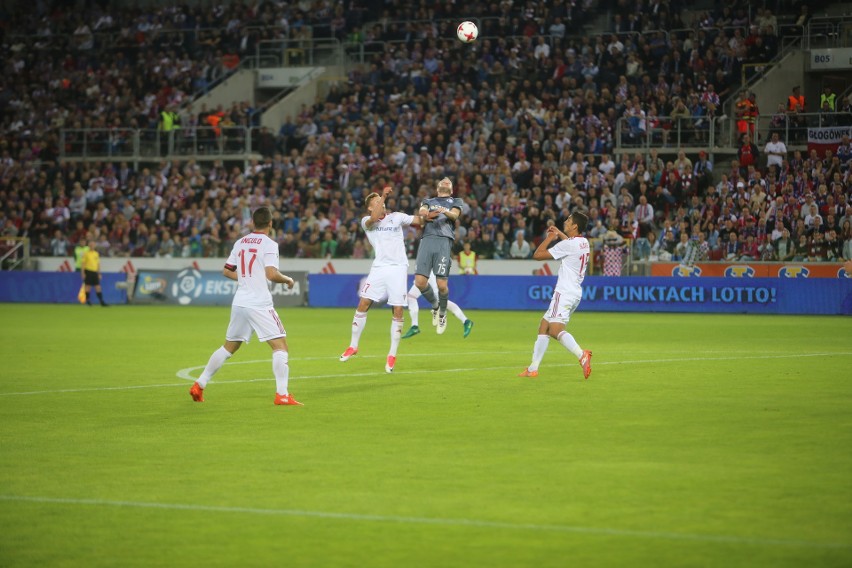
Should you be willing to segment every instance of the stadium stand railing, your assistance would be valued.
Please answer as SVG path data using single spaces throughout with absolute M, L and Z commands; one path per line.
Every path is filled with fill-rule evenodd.
M 3 236 L 0 240 L 0 270 L 5 270 L 28 269 L 30 265 L 30 239 L 26 237 L 17 237 Z
M 814 17 L 808 23 L 804 32 L 805 41 L 804 46 L 805 49 L 815 49 L 848 47 L 852 46 L 852 14 L 828 17 Z
M 115 159 L 137 162 L 158 161 L 162 158 L 191 158 L 199 160 L 246 160 L 253 155 L 251 129 L 243 126 L 226 126 L 216 129 L 209 127 L 190 127 L 166 132 L 158 130 L 121 128 L 61 129 L 60 134 L 60 159 L 64 161 L 95 161 Z
M 718 143 L 727 139 L 727 134 L 730 129 L 730 119 L 726 116 L 709 117 L 705 116 L 685 117 L 661 116 L 641 119 L 646 125 L 644 129 L 635 124 L 636 119 L 629 117 L 621 117 L 616 122 L 616 134 L 613 154 L 618 155 L 638 151 L 647 151 L 653 148 L 671 152 L 683 150 L 689 153 L 696 153 L 701 150 L 710 150 L 717 153 L 736 153 L 736 148 L 731 145 L 719 148 Z
M 787 145 L 789 151 L 803 148 L 807 143 L 808 137 L 807 128 L 824 128 L 838 126 L 852 126 L 852 113 L 838 111 L 834 112 L 823 112 L 799 113 L 795 115 L 785 115 L 780 121 L 772 114 L 765 114 L 758 117 L 756 131 L 758 135 L 756 139 L 762 144 L 769 140 L 772 134 L 776 132 L 779 134 L 779 139 Z

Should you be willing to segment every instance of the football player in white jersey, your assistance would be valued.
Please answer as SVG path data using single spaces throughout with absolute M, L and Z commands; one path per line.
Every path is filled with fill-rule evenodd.
M 391 187 L 385 187 L 381 194 L 373 192 L 365 198 L 365 205 L 370 214 L 362 218 L 361 225 L 375 253 L 370 272 L 359 294 L 361 298 L 353 318 L 350 345 L 340 357 L 340 361 L 345 362 L 358 353 L 359 341 L 366 324 L 368 311 L 374 302 L 386 301 L 392 308 L 391 341 L 390 349 L 386 359 L 385 371 L 391 373 L 394 367 L 403 325 L 403 307 L 407 305 L 406 289 L 408 266 L 403 227 L 410 225 L 422 225 L 424 218 L 397 212 L 388 213 L 385 208 L 386 197 L 392 192 Z
M 588 267 L 590 251 L 588 240 L 581 236 L 588 223 L 587 216 L 579 212 L 574 212 L 564 222 L 564 233 L 553 226 L 548 227 L 545 238 L 537 248 L 533 255 L 536 260 L 561 260 L 557 281 L 549 308 L 541 320 L 533 352 L 532 363 L 518 376 L 527 377 L 538 377 L 538 368 L 548 347 L 550 338 L 555 339 L 577 358 L 583 370 L 584 378 L 588 378 L 591 373 L 591 362 L 592 352 L 581 348 L 572 335 L 565 330 L 566 325 L 580 302 L 582 295 L 581 285 Z M 551 248 L 548 248 L 555 239 L 563 239 Z
M 418 300 L 422 294 L 416 284 L 412 284 L 408 292 L 408 309 L 412 324 L 408 331 L 402 336 L 402 339 L 410 338 L 420 333 L 419 325 L 419 307 Z M 471 332 L 473 325 L 473 321 L 467 318 L 460 306 L 451 300 L 447 300 L 447 310 L 450 312 L 463 323 L 463 338 L 466 338 Z M 428 283 L 436 297 L 438 296 L 437 280 L 433 272 L 430 272 Z M 433 316 L 433 325 L 437 325 L 437 322 Z
M 268 207 L 259 207 L 252 215 L 254 231 L 236 241 L 223 270 L 224 276 L 239 283 L 232 302 L 231 316 L 224 345 L 212 354 L 203 372 L 190 390 L 192 400 L 203 403 L 203 392 L 209 381 L 227 360 L 239 349 L 243 342 L 248 342 L 253 330 L 260 341 L 266 341 L 272 349 L 272 367 L 276 382 L 275 405 L 301 405 L 288 392 L 289 367 L 288 362 L 289 356 L 285 330 L 275 310 L 267 281 L 284 284 L 289 288 L 294 285 L 294 280 L 279 271 L 279 245 L 269 237 L 272 215 Z

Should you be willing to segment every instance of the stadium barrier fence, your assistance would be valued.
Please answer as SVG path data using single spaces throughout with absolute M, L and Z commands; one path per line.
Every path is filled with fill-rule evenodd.
M 587 277 L 584 282 L 584 295 L 580 310 L 589 311 L 703 312 L 720 313 L 837 314 L 852 315 L 852 279 L 843 274 L 836 278 L 809 278 L 800 271 L 785 277 L 749 277 L 745 272 L 722 277 L 706 275 L 699 278 L 679 276 L 627 277 Z M 234 291 L 232 282 L 216 271 L 209 271 L 196 267 L 185 267 L 179 270 L 143 270 L 125 273 L 104 273 L 102 283 L 107 303 L 135 302 L 149 304 L 196 305 L 229 305 Z M 555 271 L 551 274 L 450 276 L 451 298 L 467 309 L 546 310 L 556 281 Z M 357 303 L 359 290 L 367 272 L 330 273 L 285 271 L 298 282 L 292 291 L 276 285 L 271 289 L 277 306 L 308 305 L 314 307 L 354 307 Z M 76 272 L 31 272 L 9 271 L 0 273 L 0 302 L 76 303 L 81 280 Z
M 587 277 L 583 284 L 583 299 L 578 310 L 585 311 L 783 314 L 852 315 L 852 279 L 742 278 L 622 277 Z M 544 312 L 548 307 L 557 278 L 538 276 L 451 276 L 449 280 L 451 298 L 465 309 L 533 310 Z M 313 307 L 354 307 L 358 301 L 358 292 L 366 276 L 346 274 L 309 274 L 309 305 Z
M 80 274 L 76 272 L 53 273 L 16 271 L 2 271 L 0 275 L 0 302 L 55 303 L 78 303 L 78 295 L 82 282 Z M 127 302 L 126 275 L 119 273 L 103 273 L 101 282 L 104 300 L 108 304 L 122 304 Z M 92 303 L 97 304 L 97 298 L 93 296 Z

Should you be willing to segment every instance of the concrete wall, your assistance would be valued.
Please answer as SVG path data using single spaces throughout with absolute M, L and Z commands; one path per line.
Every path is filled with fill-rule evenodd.
M 310 106 L 316 103 L 319 97 L 324 97 L 327 93 L 321 87 L 330 80 L 338 79 L 345 80 L 345 75 L 343 69 L 337 66 L 323 67 L 321 73 L 295 90 L 280 101 L 273 105 L 263 113 L 261 120 L 261 126 L 266 126 L 273 132 L 277 133 L 287 116 L 296 117 L 303 105 Z
M 802 94 L 805 95 L 809 113 L 817 109 L 811 102 L 819 100 L 819 85 L 814 85 L 811 89 L 805 80 L 805 68 L 807 52 L 803 50 L 794 50 L 768 71 L 758 82 L 754 84 L 751 90 L 756 93 L 756 100 L 762 116 L 774 114 L 779 103 L 786 103 L 788 97 L 791 93 L 793 87 L 798 85 L 802 87 Z
M 254 107 L 255 97 L 255 71 L 250 69 L 240 69 L 226 80 L 217 86 L 208 93 L 200 98 L 192 104 L 192 111 L 197 112 L 202 108 L 202 104 L 206 104 L 208 110 L 214 110 L 218 105 L 222 105 L 225 109 L 229 108 L 234 102 L 249 101 Z

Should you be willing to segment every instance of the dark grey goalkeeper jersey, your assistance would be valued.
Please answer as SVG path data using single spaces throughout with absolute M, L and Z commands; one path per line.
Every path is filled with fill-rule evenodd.
M 442 214 L 432 221 L 425 224 L 423 231 L 422 238 L 433 237 L 445 237 L 454 240 L 454 221 L 449 220 L 446 216 Z M 462 210 L 463 201 L 459 198 L 449 197 L 434 197 L 426 199 L 421 203 L 421 208 L 427 208 L 431 211 L 435 209 L 445 208 L 449 210 L 455 208 Z

